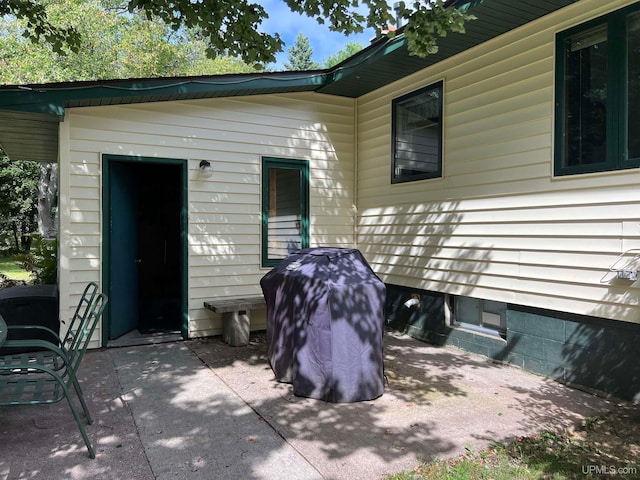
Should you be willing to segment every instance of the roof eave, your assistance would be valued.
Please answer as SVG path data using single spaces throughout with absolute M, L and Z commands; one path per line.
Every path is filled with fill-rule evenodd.
M 260 73 L 145 79 L 107 80 L 102 81 L 0 86 L 0 109 L 64 115 L 65 108 L 206 98 L 301 92 L 315 92 L 353 98 L 361 96 L 435 64 L 566 6 L 579 0 L 550 0 L 537 4 L 507 0 L 449 0 L 447 6 L 467 9 L 479 18 L 468 23 L 466 33 L 452 33 L 440 40 L 438 53 L 422 58 L 409 55 L 402 29 L 393 38 L 381 37 L 360 52 L 331 69 L 309 71 Z
M 21 85 L 10 85 L 0 86 L 0 109 L 63 115 L 65 108 L 74 107 L 136 103 L 228 96 L 267 94 L 287 92 L 314 91 L 326 83 L 327 72 L 323 70 L 315 71 L 220 75 L 193 77 L 149 78 Z
M 448 3 L 453 7 L 466 9 L 478 18 L 467 23 L 465 33 L 451 33 L 438 41 L 438 52 L 423 58 L 409 55 L 406 39 L 402 29 L 397 30 L 392 38 L 382 37 L 365 49 L 336 66 L 329 73 L 326 84 L 317 90 L 320 93 L 357 98 L 470 49 L 545 16 L 580 0 L 546 0 L 542 3 L 534 4 L 509 0 L 459 0 Z

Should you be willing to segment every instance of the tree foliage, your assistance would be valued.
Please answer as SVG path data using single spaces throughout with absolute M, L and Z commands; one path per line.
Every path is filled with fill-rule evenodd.
M 222 56 L 211 59 L 206 56 L 207 45 L 196 32 L 189 30 L 175 32 L 159 19 L 149 19 L 139 14 L 129 14 L 114 1 L 88 0 L 67 0 L 48 4 L 47 17 L 51 24 L 64 28 L 73 26 L 79 35 L 79 47 L 78 51 L 57 52 L 51 44 L 41 41 L 34 43 L 22 36 L 26 21 L 13 18 L 0 19 L 0 83 L 14 84 L 143 77 L 160 77 L 248 72 L 255 69 L 238 59 Z
M 12 161 L 0 149 L 0 234 L 11 240 L 14 251 L 28 251 L 30 244 L 29 234 L 34 231 L 37 225 L 37 203 L 36 196 L 40 167 L 36 162 Z
M 292 11 L 315 17 L 321 25 L 328 19 L 331 30 L 349 33 L 362 32 L 364 27 L 387 30 L 387 26 L 399 23 L 406 25 L 405 30 L 409 54 L 425 57 L 438 51 L 437 38 L 446 36 L 449 31 L 464 33 L 465 22 L 475 19 L 473 15 L 467 13 L 468 6 L 463 8 L 445 7 L 445 0 L 415 0 L 407 5 L 404 1 L 399 2 L 394 16 L 390 10 L 390 3 L 385 0 L 336 0 L 329 2 L 322 0 L 285 0 Z M 368 13 L 360 14 L 361 6 L 367 7 Z M 394 31 L 389 31 L 388 35 L 394 35 Z
M 317 69 L 321 66 L 312 60 L 313 50 L 310 44 L 309 38 L 300 32 L 297 36 L 295 42 L 288 50 L 288 61 L 283 65 L 287 70 L 298 71 Z
M 27 253 L 19 253 L 13 257 L 23 270 L 29 272 L 33 284 L 57 284 L 57 239 L 43 239 L 40 235 L 32 234 L 33 244 L 31 250 Z
M 261 24 L 269 15 L 260 4 L 245 0 L 210 1 L 206 0 L 110 0 L 112 4 L 125 9 L 134 16 L 141 13 L 150 21 L 161 20 L 175 32 L 180 32 L 186 29 L 197 31 L 198 37 L 206 43 L 208 56 L 212 58 L 218 55 L 239 56 L 248 64 L 267 64 L 275 61 L 275 56 L 285 45 L 278 33 L 268 34 L 260 31 Z M 366 28 L 380 29 L 396 22 L 389 3 L 384 0 L 284 0 L 291 10 L 314 18 L 321 24 L 328 23 L 331 30 L 347 34 L 361 32 Z M 409 52 L 423 57 L 437 50 L 436 42 L 438 37 L 446 35 L 450 31 L 464 31 L 464 22 L 473 18 L 462 10 L 445 6 L 444 0 L 416 0 L 407 5 L 402 1 L 398 15 L 408 23 L 406 30 Z M 67 23 L 55 23 L 49 16 L 49 8 L 60 0 L 0 0 L 0 16 L 12 16 L 24 20 L 23 35 L 33 41 L 46 40 L 57 54 L 67 48 L 76 52 L 80 51 L 82 34 L 80 23 L 71 17 Z
M 42 2 L 25 0 L 0 0 L 0 17 L 11 16 L 25 21 L 25 26 L 23 32 L 23 36 L 30 39 L 34 43 L 44 40 L 51 45 L 54 51 L 61 53 L 66 47 L 76 52 L 79 48 L 79 43 L 80 37 L 78 31 L 73 27 L 63 27 L 52 24 L 49 19 L 45 4 Z
M 342 49 L 335 54 L 328 56 L 324 63 L 324 68 L 329 69 L 354 55 L 364 48 L 363 45 L 357 42 L 348 42 Z
M 445 0 L 433 0 L 412 3 L 414 8 L 407 8 L 402 1 L 399 16 L 408 22 L 404 30 L 407 40 L 408 48 L 411 53 L 420 57 L 425 57 L 438 51 L 437 41 L 438 37 L 445 37 L 449 31 L 461 33 L 465 33 L 465 22 L 476 18 L 472 15 L 468 14 L 465 8 L 445 8 Z

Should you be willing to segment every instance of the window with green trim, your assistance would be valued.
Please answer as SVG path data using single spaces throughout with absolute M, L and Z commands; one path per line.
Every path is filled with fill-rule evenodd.
M 262 267 L 273 267 L 292 252 L 309 246 L 309 169 L 308 162 L 300 160 L 291 160 L 265 157 L 262 161 Z
M 556 70 L 555 165 L 555 176 L 618 170 L 640 166 L 640 3 L 557 34 L 556 53 L 557 66 Z
M 393 137 L 392 156 L 393 160 L 392 169 L 392 183 L 398 183 L 438 177 L 442 177 L 442 107 L 443 83 L 440 82 L 392 100 L 392 133 Z

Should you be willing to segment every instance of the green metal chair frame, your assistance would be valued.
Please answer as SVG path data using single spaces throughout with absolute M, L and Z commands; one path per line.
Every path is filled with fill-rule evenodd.
M 51 404 L 66 399 L 88 450 L 90 458 L 95 458 L 95 452 L 85 430 L 78 411 L 71 397 L 71 386 L 75 391 L 89 425 L 93 422 L 76 376 L 79 366 L 100 318 L 108 301 L 107 296 L 97 292 L 97 285 L 92 282 L 85 290 L 64 339 L 58 345 L 42 340 L 7 340 L 3 346 L 10 347 L 18 347 L 23 350 L 39 349 L 33 352 L 0 356 L 0 406 Z M 27 326 L 27 328 L 44 329 L 56 334 L 45 327 Z M 9 333 L 14 327 L 9 326 Z
M 64 338 L 60 339 L 60 334 L 42 325 L 8 325 L 7 340 L 12 340 L 11 335 L 12 332 L 22 332 L 24 337 L 24 332 L 42 333 L 46 332 L 48 336 L 55 339 L 55 344 L 61 347 L 63 351 L 68 352 L 74 350 L 74 341 L 78 325 L 85 321 L 87 315 L 89 314 L 90 308 L 93 303 L 99 287 L 95 282 L 90 282 L 84 289 L 80 300 L 77 305 Z M 45 363 L 56 370 L 62 367 L 57 356 L 49 352 L 45 352 L 39 355 L 34 352 L 28 352 L 27 357 L 39 356 L 38 363 Z M 63 319 L 61 323 L 66 323 Z

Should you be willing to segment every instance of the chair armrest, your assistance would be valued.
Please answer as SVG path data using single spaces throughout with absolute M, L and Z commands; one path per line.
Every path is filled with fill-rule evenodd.
M 61 341 L 59 334 L 47 327 L 40 325 L 7 325 L 7 338 L 12 331 L 17 331 L 34 330 L 43 332 L 51 335 L 56 339 L 60 345 Z
M 68 353 L 58 346 L 48 341 L 42 340 L 28 339 L 30 340 L 7 340 L 2 346 L 3 348 L 8 347 L 17 347 L 23 349 L 32 349 L 47 350 L 56 354 L 66 363 L 68 358 Z M 0 359 L 4 357 L 14 357 L 17 355 L 10 354 L 1 356 Z

